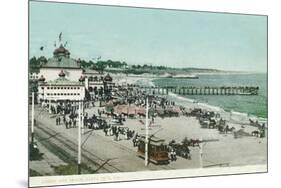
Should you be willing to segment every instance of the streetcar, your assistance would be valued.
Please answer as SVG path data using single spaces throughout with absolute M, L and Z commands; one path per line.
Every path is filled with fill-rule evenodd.
M 148 157 L 149 161 L 154 163 L 157 164 L 168 164 L 169 162 L 168 145 L 166 144 L 164 139 L 161 139 L 154 136 L 150 136 L 148 144 Z M 145 136 L 140 136 L 139 141 L 137 153 L 141 158 L 145 158 Z

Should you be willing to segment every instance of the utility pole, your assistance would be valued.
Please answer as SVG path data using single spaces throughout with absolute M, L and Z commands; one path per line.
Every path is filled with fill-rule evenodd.
M 32 102 L 31 117 L 31 143 L 33 147 L 34 139 L 34 92 L 32 92 Z
M 79 99 L 79 103 L 78 116 L 78 162 L 77 160 L 78 164 L 78 174 L 81 174 L 81 103 Z
M 202 138 L 198 141 L 200 141 L 199 146 L 199 158 L 200 168 L 203 168 L 203 147 Z
M 147 96 L 146 103 L 146 116 L 145 131 L 145 166 L 148 166 L 148 141 L 149 143 L 148 135 L 149 137 L 148 133 L 149 135 L 148 130 L 149 130 L 148 125 L 148 98 Z
M 81 109 L 82 113 L 81 111 L 82 116 L 81 119 L 82 117 L 81 125 L 82 123 L 81 129 L 82 127 L 82 135 L 84 135 L 84 105 L 83 100 L 81 105 L 82 107 L 82 111 Z
M 51 115 L 51 99 L 49 97 L 49 112 Z

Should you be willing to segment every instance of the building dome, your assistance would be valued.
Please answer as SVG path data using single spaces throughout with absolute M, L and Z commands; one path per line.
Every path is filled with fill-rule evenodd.
M 104 81 L 109 82 L 113 81 L 112 80 L 112 77 L 108 74 L 104 77 Z
M 37 80 L 40 82 L 44 82 L 45 80 L 44 76 L 42 74 L 41 77 Z
M 65 77 L 65 74 L 63 70 L 61 70 L 60 74 L 59 72 L 59 77 Z
M 65 49 L 63 45 L 60 45 L 60 47 L 54 50 L 53 55 L 56 57 L 62 56 L 69 57 L 70 53 L 66 48 Z

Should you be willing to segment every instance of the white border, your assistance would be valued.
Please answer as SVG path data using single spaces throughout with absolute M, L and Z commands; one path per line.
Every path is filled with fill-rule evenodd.
M 267 165 L 251 165 L 253 166 L 235 167 L 212 168 L 200 169 L 174 170 L 152 171 L 132 172 L 116 173 L 112 173 L 89 175 L 82 175 L 60 176 L 30 177 L 30 187 L 43 186 L 63 185 L 68 184 L 81 184 L 114 182 L 127 181 L 148 180 L 170 178 L 191 177 L 206 176 L 213 175 L 211 176 L 220 175 L 224 175 L 250 173 L 259 173 L 267 171 Z
M 218 188 L 223 187 L 233 188 L 250 186 L 257 188 L 280 184 L 280 160 L 281 156 L 279 147 L 281 127 L 279 122 L 281 101 L 280 96 L 281 91 L 279 85 L 281 65 L 280 51 L 281 47 L 281 27 L 280 20 L 281 14 L 279 1 L 272 0 L 184 0 L 111 0 L 71 0 L 77 2 L 118 5 L 179 9 L 207 11 L 230 12 L 241 13 L 264 14 L 269 15 L 269 60 L 268 64 L 269 82 L 269 115 L 268 119 L 269 129 L 269 173 L 265 174 L 259 174 L 232 176 L 221 176 L 202 178 L 173 179 L 157 181 L 144 181 L 125 183 L 118 185 L 110 183 L 108 184 L 95 184 L 94 187 L 104 187 L 121 186 L 124 188 L 148 187 L 214 187 Z M 0 93 L 1 105 L 1 134 L 0 138 L 2 151 L 0 156 L 1 168 L 0 174 L 1 180 L 1 187 L 27 187 L 27 124 L 27 58 L 28 32 L 27 0 L 10 0 L 8 1 L 1 1 L 0 11 L 1 29 L 0 39 L 1 55 L 1 70 L 0 79 L 2 89 Z M 81 186 L 74 187 L 93 187 L 93 185 Z

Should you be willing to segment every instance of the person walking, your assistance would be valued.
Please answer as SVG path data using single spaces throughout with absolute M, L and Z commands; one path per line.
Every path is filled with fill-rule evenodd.
M 170 158 L 172 162 L 173 160 L 173 150 L 171 150 L 169 154 L 170 154 Z
M 119 141 L 119 136 L 120 134 L 119 130 L 117 130 L 116 135 L 117 141 Z
M 68 126 L 68 122 L 66 120 L 65 123 L 66 129 L 70 128 Z
M 72 122 L 70 118 L 69 123 L 69 127 L 72 128 Z
M 177 159 L 175 150 L 173 150 L 173 158 L 175 162 Z
M 106 137 L 107 135 L 107 131 L 108 131 L 106 127 L 104 127 L 103 130 L 105 134 Z

